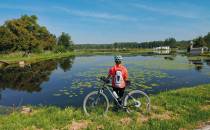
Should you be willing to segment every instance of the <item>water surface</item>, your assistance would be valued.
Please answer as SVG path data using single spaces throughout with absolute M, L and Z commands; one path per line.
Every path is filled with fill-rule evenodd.
M 29 104 L 34 105 L 54 105 L 62 107 L 69 106 L 81 106 L 83 100 L 85 95 L 101 86 L 98 77 L 107 75 L 109 68 L 114 65 L 113 60 L 113 56 L 110 55 L 106 56 L 97 55 L 95 56 L 85 56 L 71 57 L 54 60 L 45 61 L 23 67 L 13 66 L 8 66 L 0 68 L 0 105 L 10 106 L 14 105 L 17 106 Z M 208 59 L 190 57 L 178 55 L 129 55 L 124 57 L 124 65 L 128 68 L 129 74 L 129 78 L 133 85 L 127 89 L 127 91 L 134 89 L 140 89 L 152 94 L 173 89 L 184 87 L 189 87 L 200 84 L 210 83 L 210 60 Z

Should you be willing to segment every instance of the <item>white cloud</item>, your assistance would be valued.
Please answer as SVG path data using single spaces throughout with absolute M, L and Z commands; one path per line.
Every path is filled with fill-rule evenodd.
M 72 15 L 83 17 L 88 17 L 100 19 L 116 20 L 123 21 L 137 21 L 137 19 L 136 18 L 123 15 L 119 14 L 112 14 L 105 12 L 99 12 L 87 11 L 75 10 L 67 8 L 61 7 L 56 6 L 55 8 L 54 6 L 54 8 Z
M 165 15 L 169 15 L 179 17 L 186 18 L 195 19 L 199 19 L 200 15 L 199 17 L 199 14 L 194 11 L 191 10 L 187 11 L 187 9 L 183 10 L 176 8 L 178 9 L 173 9 L 165 8 L 155 7 L 142 4 L 131 4 L 132 6 L 148 11 L 154 12 Z

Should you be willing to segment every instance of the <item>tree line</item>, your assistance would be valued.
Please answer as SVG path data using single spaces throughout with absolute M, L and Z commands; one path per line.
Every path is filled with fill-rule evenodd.
M 134 42 L 116 42 L 112 44 L 79 44 L 75 45 L 75 48 L 78 49 L 132 49 L 149 48 L 153 48 L 161 46 L 168 46 L 172 48 L 185 49 L 187 49 L 190 45 L 191 41 L 193 41 L 194 47 L 201 47 L 203 46 L 210 47 L 210 33 L 209 33 L 203 37 L 201 36 L 192 40 L 186 40 L 178 41 L 174 38 L 168 38 L 162 41 L 158 41 L 140 42 L 142 43 Z
M 30 16 L 26 15 L 24 15 L 19 18 L 6 21 L 3 25 L 0 26 L 0 52 L 2 53 L 6 53 L 18 51 L 22 51 L 26 53 L 41 52 L 49 50 L 50 51 L 54 51 L 56 52 L 68 50 L 74 50 L 73 43 L 69 34 L 63 32 L 58 38 L 53 34 L 50 33 L 45 26 L 41 26 L 37 23 L 38 19 L 35 15 Z
M 48 31 L 46 27 L 38 24 L 38 20 L 37 16 L 33 15 L 29 16 L 28 15 L 24 15 L 19 18 L 6 21 L 3 25 L 0 26 L 0 53 L 8 53 L 18 51 L 22 51 L 26 53 L 27 54 L 37 52 L 49 51 L 53 51 L 57 53 L 59 52 L 72 51 L 75 49 L 131 49 L 148 48 L 152 48 L 162 46 L 171 46 L 169 47 L 174 48 L 187 49 L 190 45 L 191 41 L 193 41 L 194 45 L 194 47 L 198 47 L 205 46 L 210 47 L 210 33 L 204 36 L 201 36 L 192 40 L 178 41 L 174 38 L 168 38 L 164 40 L 160 41 L 138 42 L 117 42 L 110 44 L 74 44 L 72 40 L 70 35 L 67 33 L 62 32 L 62 34 L 58 37 Z
M 184 46 L 189 42 L 187 41 L 176 41 L 176 39 L 174 38 L 169 38 L 163 41 L 158 41 L 142 42 L 141 43 L 135 42 L 116 42 L 112 44 L 77 44 L 75 47 L 75 48 L 80 49 L 117 49 L 115 48 L 122 49 L 130 49 L 147 48 L 152 48 L 162 46 L 169 46 L 173 48 L 180 46 L 179 47 L 183 48 L 183 44 Z
M 199 37 L 193 40 L 193 47 L 201 47 L 205 46 L 210 48 L 210 31 L 208 34 L 202 37 L 202 36 Z

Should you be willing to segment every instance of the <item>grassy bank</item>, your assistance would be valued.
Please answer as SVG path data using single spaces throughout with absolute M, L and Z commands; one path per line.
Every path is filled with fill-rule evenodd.
M 118 50 L 96 49 L 90 49 L 86 50 L 76 50 L 73 52 L 56 53 L 50 52 L 36 53 L 30 54 L 27 56 L 23 56 L 23 53 L 18 53 L 4 54 L 0 54 L 0 61 L 2 61 L 10 64 L 14 63 L 18 63 L 20 61 L 24 61 L 28 63 L 32 63 L 44 60 L 46 60 L 58 58 L 66 57 L 74 55 L 85 55 L 102 54 L 113 54 L 117 53 L 126 54 L 136 54 L 150 52 L 153 50 L 149 49 L 134 49 L 122 50 Z
M 57 53 L 50 52 L 47 52 L 43 53 L 31 54 L 27 56 L 23 56 L 23 54 L 22 53 L 18 53 L 4 54 L 0 54 L 0 61 L 2 61 L 10 64 L 14 63 L 18 63 L 20 61 L 26 61 L 28 63 L 32 63 L 40 61 L 52 59 L 66 57 L 74 55 L 74 52 Z
M 200 123 L 210 120 L 210 84 L 202 85 L 191 88 L 187 88 L 165 92 L 159 94 L 151 97 L 152 106 L 150 115 L 144 115 L 137 113 L 130 115 L 126 113 L 122 112 L 117 113 L 110 111 L 107 116 L 98 116 L 88 117 L 84 116 L 82 110 L 78 109 L 70 108 L 62 109 L 55 107 L 32 107 L 33 111 L 29 114 L 22 114 L 19 112 L 15 112 L 9 115 L 4 115 L 0 116 L 0 129 L 4 130 L 5 129 L 12 130 L 19 129 L 50 129 L 79 129 L 83 128 L 92 130 L 93 129 L 114 129 L 112 130 L 120 129 L 124 129 L 128 130 L 132 129 L 149 130 L 168 130 L 189 129 L 193 129 L 200 125 Z

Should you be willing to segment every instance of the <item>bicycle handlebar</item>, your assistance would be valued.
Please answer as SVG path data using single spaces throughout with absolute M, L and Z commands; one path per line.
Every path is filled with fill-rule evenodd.
M 101 80 L 105 83 L 107 84 L 110 83 L 110 80 L 103 76 L 104 77 L 100 77 L 100 81 Z
M 106 84 L 110 83 L 110 80 L 103 76 L 99 78 L 101 79 L 100 80 L 104 82 Z M 126 86 L 130 86 L 131 84 L 132 83 L 128 80 L 126 81 L 124 82 L 126 82 Z

